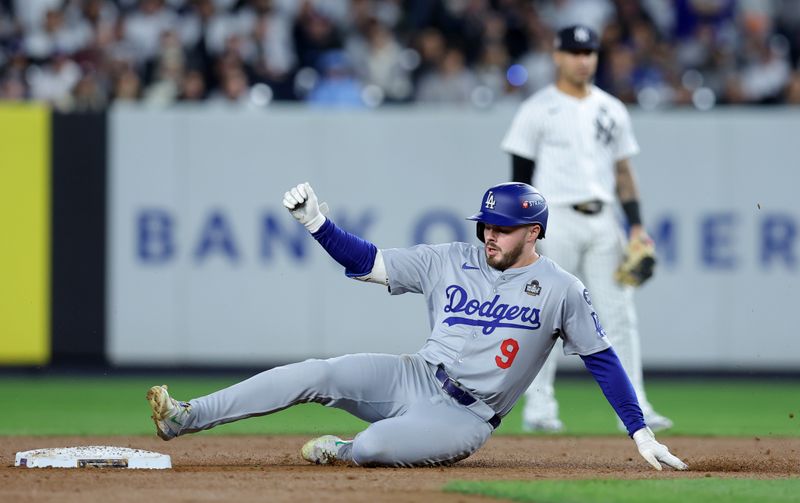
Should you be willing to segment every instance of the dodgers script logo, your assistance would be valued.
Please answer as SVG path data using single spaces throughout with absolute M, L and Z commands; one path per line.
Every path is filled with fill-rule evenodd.
M 449 303 L 444 308 L 445 313 L 463 313 L 468 316 L 477 315 L 478 319 L 454 316 L 446 318 L 443 322 L 450 326 L 459 325 L 481 326 L 484 334 L 492 334 L 496 328 L 510 328 L 526 330 L 535 330 L 541 327 L 540 316 L 540 310 L 535 308 L 514 306 L 498 302 L 500 296 L 496 294 L 493 299 L 482 303 L 476 299 L 470 299 L 466 291 L 463 287 L 454 284 L 447 287 L 445 292 Z M 519 320 L 523 324 L 503 322 Z

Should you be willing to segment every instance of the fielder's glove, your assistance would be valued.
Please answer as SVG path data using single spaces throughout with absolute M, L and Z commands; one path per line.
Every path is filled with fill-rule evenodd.
M 306 182 L 298 185 L 285 192 L 283 199 L 283 204 L 290 212 L 293 217 L 307 228 L 312 233 L 318 231 L 324 223 L 326 219 L 325 215 L 328 213 L 328 208 L 326 203 L 318 203 L 318 200 L 310 184 Z
M 660 471 L 663 468 L 659 461 L 677 470 L 687 470 L 688 466 L 681 460 L 669 452 L 669 449 L 664 445 L 658 442 L 648 426 L 637 431 L 633 434 L 633 438 L 642 457 L 656 469 Z
M 615 272 L 614 276 L 619 283 L 632 286 L 639 286 L 647 280 L 653 275 L 656 263 L 655 248 L 653 241 L 647 237 L 641 238 L 633 238 L 628 244 L 626 255 L 624 259 Z

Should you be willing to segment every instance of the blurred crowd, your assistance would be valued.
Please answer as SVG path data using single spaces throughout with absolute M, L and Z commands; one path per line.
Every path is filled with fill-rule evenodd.
M 684 105 L 706 110 L 718 104 L 800 103 L 800 0 L 0 0 L 0 100 L 43 100 L 62 110 L 100 110 L 116 102 L 141 102 L 155 107 L 194 101 L 260 108 L 276 101 L 301 101 L 320 106 L 374 107 L 400 103 L 452 103 L 485 108 L 499 102 L 519 101 L 554 80 L 554 70 L 550 55 L 555 30 L 581 22 L 596 29 L 603 39 L 596 84 L 626 102 L 649 108 Z

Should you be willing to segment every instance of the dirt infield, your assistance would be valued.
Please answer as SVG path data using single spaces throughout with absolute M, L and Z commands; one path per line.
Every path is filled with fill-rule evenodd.
M 485 498 L 440 493 L 440 489 L 446 482 L 456 479 L 658 478 L 718 476 L 729 477 L 776 478 L 800 475 L 800 439 L 666 437 L 666 443 L 692 467 L 690 472 L 654 471 L 640 458 L 632 441 L 624 437 L 553 437 L 499 436 L 492 439 L 475 455 L 451 467 L 408 469 L 369 469 L 346 466 L 310 466 L 299 457 L 299 448 L 307 437 L 218 436 L 196 435 L 165 443 L 154 437 L 0 437 L 0 501 L 94 502 L 99 501 L 141 502 L 146 501 L 320 501 L 343 502 L 366 501 L 427 501 L 458 502 L 491 501 Z M 172 455 L 174 469 L 167 471 L 147 471 L 91 468 L 77 470 L 13 468 L 14 456 L 18 450 L 79 445 L 109 445 L 152 450 Z

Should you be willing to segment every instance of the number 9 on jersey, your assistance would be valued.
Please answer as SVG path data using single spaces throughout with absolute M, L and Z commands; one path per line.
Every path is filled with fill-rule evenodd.
M 511 338 L 502 341 L 500 348 L 501 355 L 495 356 L 495 361 L 498 367 L 502 369 L 508 369 L 512 364 L 519 350 L 519 344 L 515 339 Z

